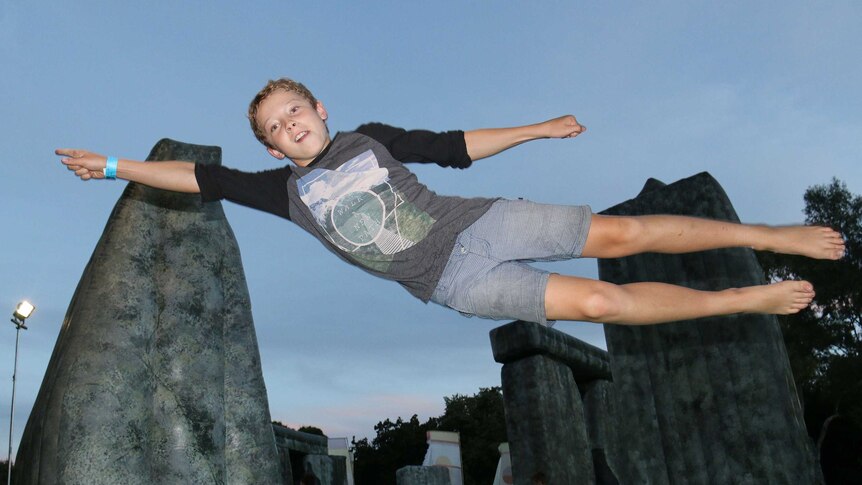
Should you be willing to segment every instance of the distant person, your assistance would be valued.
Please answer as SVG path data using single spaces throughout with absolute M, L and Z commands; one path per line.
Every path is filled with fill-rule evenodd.
M 747 225 L 688 217 L 660 215 L 621 217 L 594 215 L 588 206 L 554 206 L 517 199 L 441 197 L 423 185 L 402 163 L 415 162 L 461 168 L 525 142 L 542 138 L 575 138 L 587 129 L 571 114 L 527 126 L 438 133 L 406 130 L 376 123 L 330 137 L 327 110 L 304 85 L 286 78 L 269 82 L 254 98 L 247 113 L 253 131 L 268 153 L 279 160 L 288 159 L 294 164 L 253 173 L 183 161 L 148 163 L 102 156 L 85 150 L 57 149 L 63 163 L 83 180 L 115 177 L 166 190 L 200 194 L 204 202 L 226 199 L 292 220 L 343 260 L 370 273 L 397 282 L 423 302 L 432 301 L 466 314 L 495 319 L 517 319 L 545 324 L 549 320 L 573 320 L 638 325 L 738 313 L 793 314 L 808 306 L 816 293 L 807 281 L 786 281 L 765 285 L 706 292 L 652 281 L 620 285 L 540 270 L 527 263 L 584 257 L 617 258 L 644 252 L 682 253 L 729 247 L 745 247 L 836 261 L 844 255 L 843 236 L 827 227 Z M 508 175 L 532 183 L 528 164 Z

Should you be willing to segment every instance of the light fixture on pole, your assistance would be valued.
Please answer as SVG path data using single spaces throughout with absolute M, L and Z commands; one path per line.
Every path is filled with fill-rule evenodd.
M 26 330 L 25 321 L 32 313 L 36 309 L 33 305 L 26 301 L 22 301 L 18 305 L 13 313 L 12 322 L 16 327 L 15 361 L 12 380 L 13 382 L 9 429 L 9 443 L 7 463 L 7 485 L 11 485 L 12 462 L 11 460 L 14 412 L 15 388 L 17 369 L 18 346 L 20 331 L 22 328 Z

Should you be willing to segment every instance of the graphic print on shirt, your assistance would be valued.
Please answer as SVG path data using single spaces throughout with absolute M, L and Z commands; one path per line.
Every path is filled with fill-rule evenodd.
M 388 169 L 380 167 L 377 158 L 371 150 L 367 150 L 334 170 L 314 169 L 297 180 L 298 191 L 301 199 L 309 209 L 328 240 L 367 267 L 380 271 L 386 270 L 393 255 L 414 245 L 423 239 L 428 233 L 435 221 L 432 217 L 409 202 L 390 184 Z

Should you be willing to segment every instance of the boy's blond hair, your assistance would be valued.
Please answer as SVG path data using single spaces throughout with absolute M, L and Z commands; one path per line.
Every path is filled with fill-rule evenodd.
M 301 96 L 310 102 L 311 106 L 315 108 L 318 102 L 312 93 L 301 83 L 288 78 L 281 78 L 276 80 L 269 80 L 265 86 L 260 90 L 250 103 L 247 115 L 253 132 L 256 138 L 264 145 L 268 148 L 275 148 L 268 143 L 265 138 L 265 132 L 256 124 L 256 116 L 260 103 L 274 91 L 280 89 L 289 92 L 293 92 Z

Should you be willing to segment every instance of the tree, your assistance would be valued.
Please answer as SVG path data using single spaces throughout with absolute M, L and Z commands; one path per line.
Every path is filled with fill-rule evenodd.
M 369 443 L 368 439 L 364 438 L 358 441 L 354 437 L 351 442 L 354 455 L 354 479 L 357 484 L 396 485 L 396 471 L 404 466 L 415 465 L 421 465 L 427 448 L 426 435 L 430 425 L 435 427 L 430 429 L 436 429 L 436 420 L 433 418 L 421 425 L 415 413 L 409 421 L 405 421 L 400 417 L 394 422 L 388 419 L 375 425 L 376 437 Z
M 456 395 L 444 398 L 446 409 L 442 416 L 429 418 L 424 424 L 414 414 L 408 422 L 399 418 L 394 422 L 388 419 L 375 425 L 376 436 L 371 442 L 366 438 L 357 441 L 354 436 L 352 442 L 354 457 L 354 477 L 357 484 L 367 484 L 382 485 L 395 484 L 395 472 L 404 466 L 421 465 L 427 450 L 426 432 L 432 430 L 459 431 L 461 442 L 462 466 L 465 485 L 485 485 L 492 482 L 499 457 L 498 445 L 506 440 L 502 393 L 500 387 L 480 388 L 480 392 L 472 396 Z
M 3 459 L 0 463 L 0 480 L 6 482 L 8 478 L 8 470 L 9 462 Z M 11 482 L 13 484 L 15 483 L 14 476 Z M 14 475 L 14 463 L 12 467 Z
M 480 388 L 480 392 L 472 396 L 456 395 L 445 398 L 446 408 L 445 413 L 438 418 L 439 429 L 459 432 L 460 434 L 464 481 L 465 485 L 478 484 L 485 485 L 493 482 L 499 457 L 498 445 L 507 440 L 502 392 L 500 386 L 491 388 Z
M 322 429 L 314 426 L 307 425 L 303 425 L 297 430 L 300 432 L 326 437 Z
M 805 417 L 809 432 L 815 441 L 827 482 L 843 483 L 843 479 L 862 476 L 862 197 L 851 194 L 843 183 L 834 178 L 830 184 L 810 187 L 804 194 L 806 223 L 834 227 L 844 235 L 847 251 L 846 257 L 839 261 L 822 261 L 793 256 L 759 253 L 759 258 L 769 279 L 806 279 L 814 285 L 817 295 L 811 307 L 797 314 L 779 318 L 795 379 L 805 410 Z

